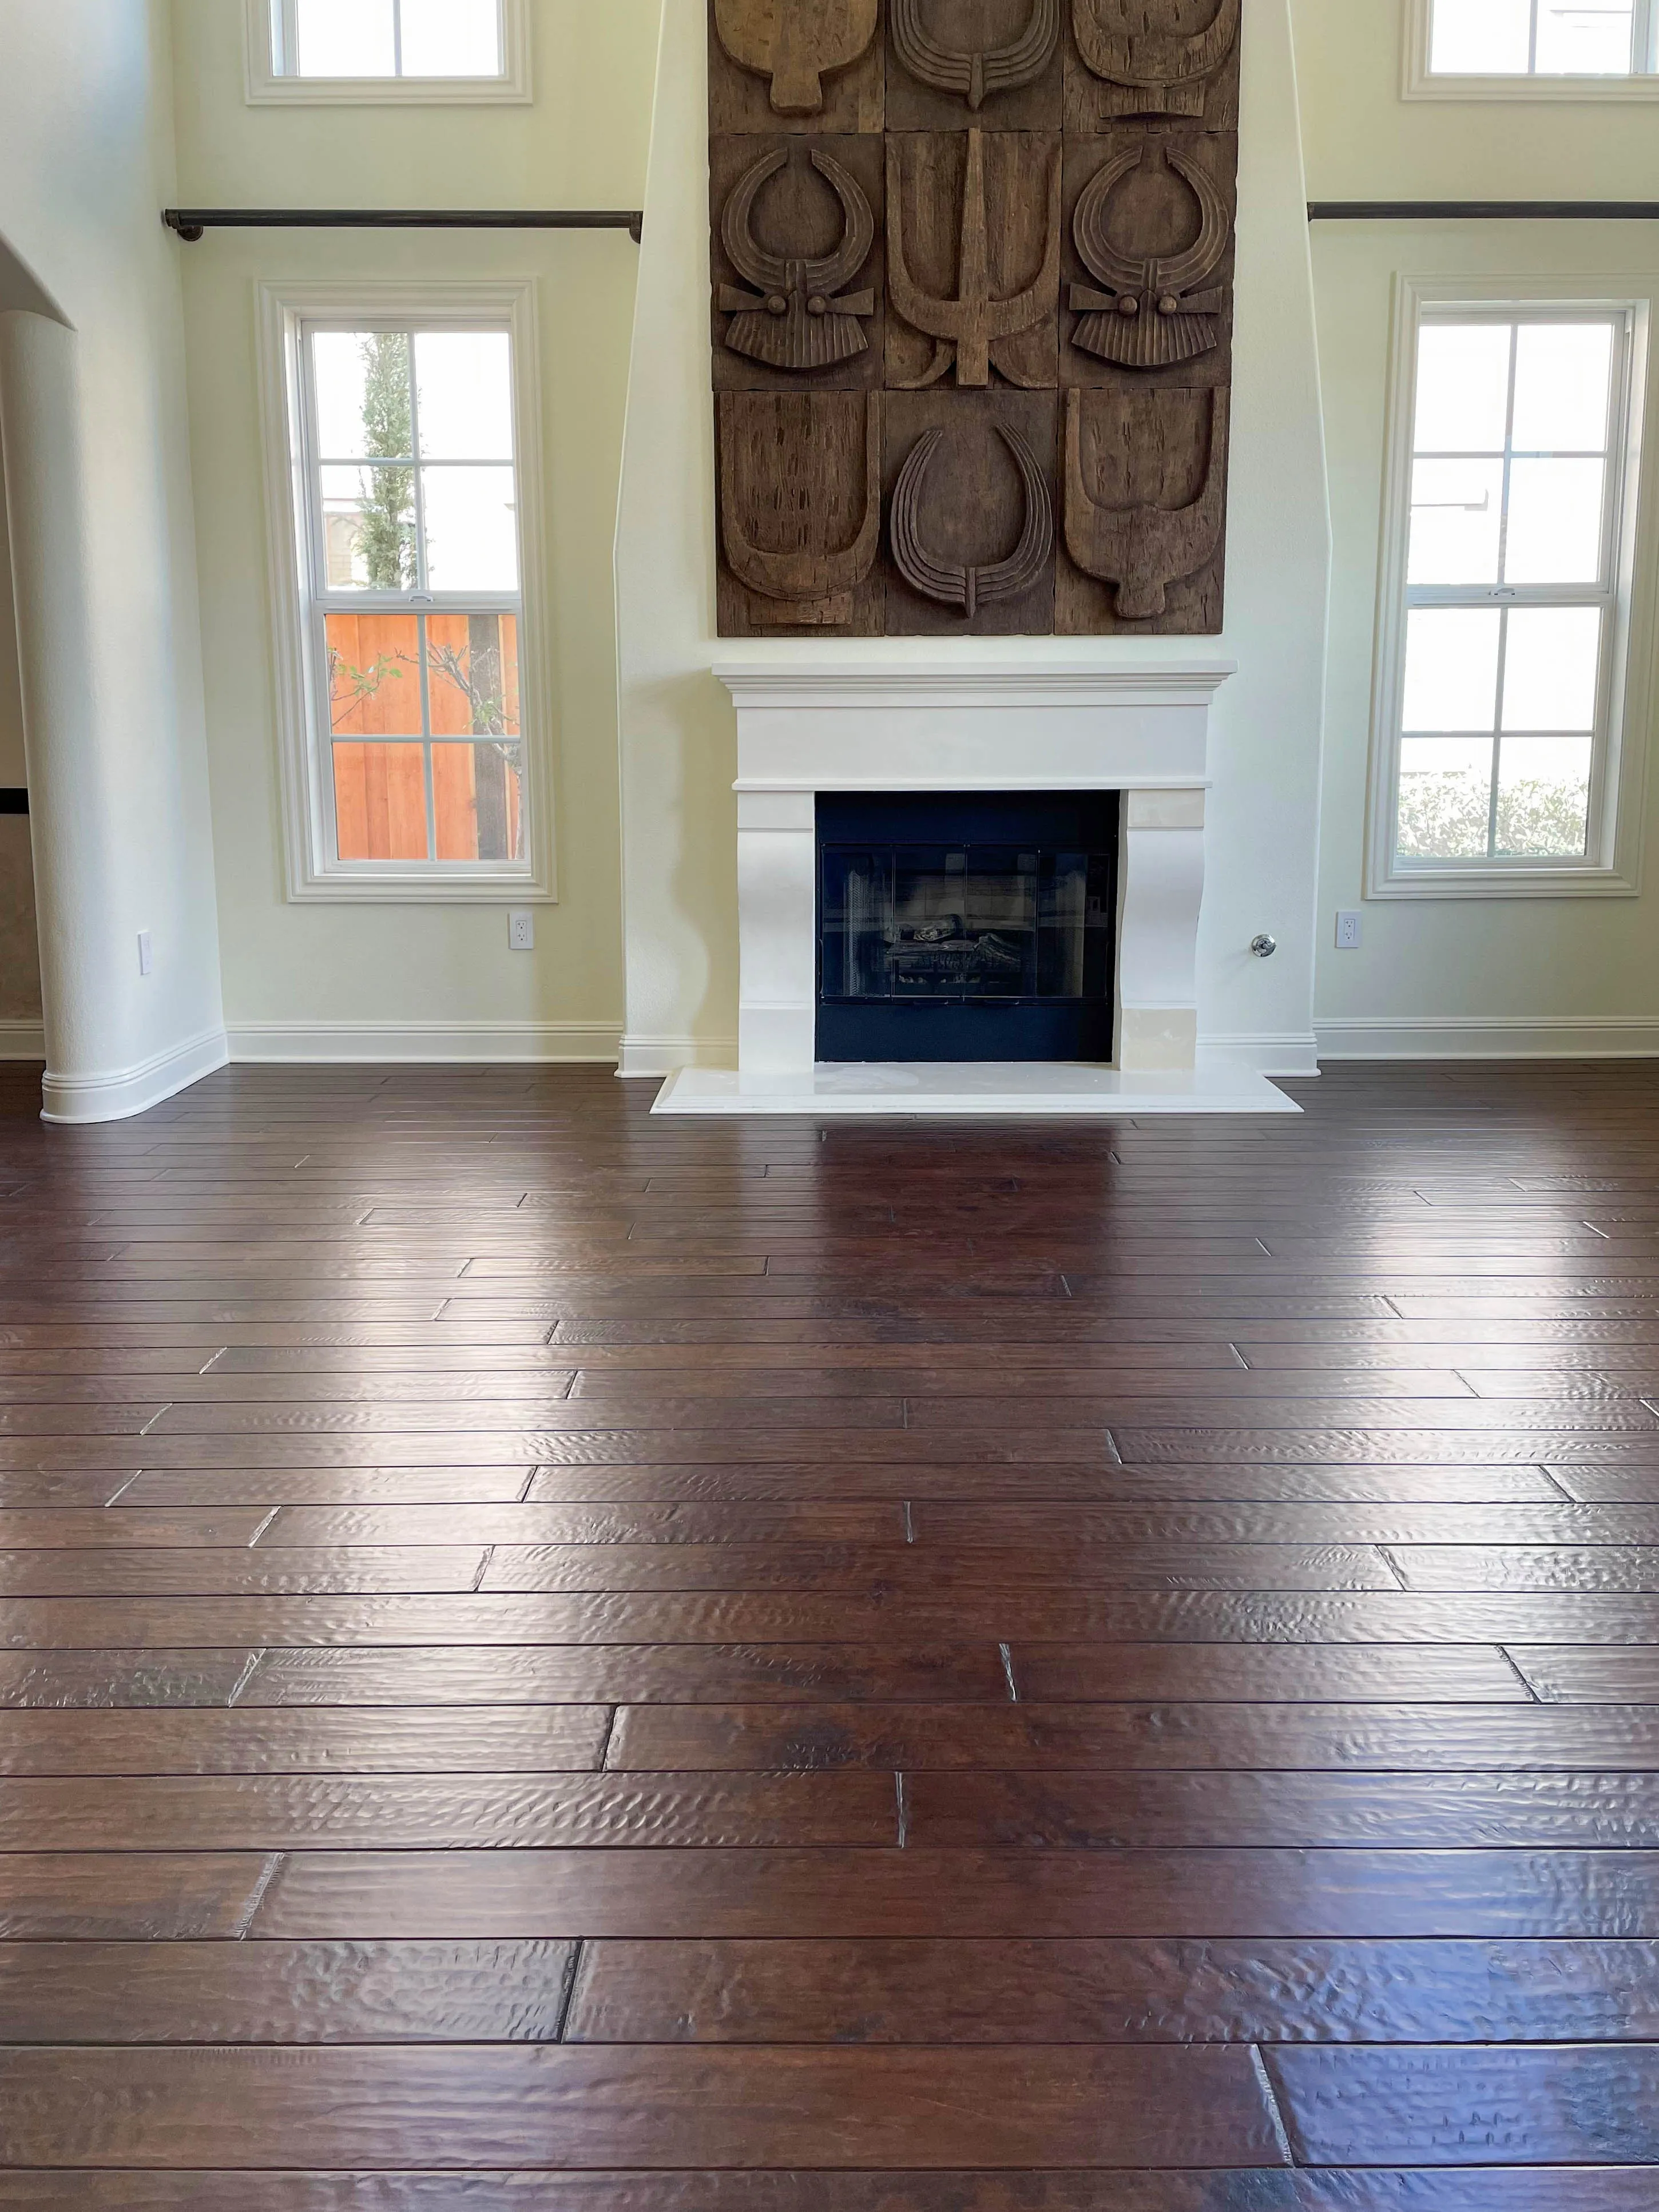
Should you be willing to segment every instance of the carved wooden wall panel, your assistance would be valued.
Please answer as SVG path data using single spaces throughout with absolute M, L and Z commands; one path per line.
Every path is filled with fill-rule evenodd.
M 719 614 L 722 635 L 1213 634 L 1223 623 L 1234 305 L 1240 0 L 709 0 L 713 379 L 718 398 Z
M 869 636 L 884 631 L 884 597 L 878 562 L 882 533 L 883 399 L 880 394 L 823 392 L 723 392 L 718 402 L 717 447 L 721 539 L 718 612 L 721 635 Z
M 886 595 L 886 630 L 895 635 L 1048 635 L 1054 631 L 1057 501 L 1058 410 L 1055 392 L 961 393 L 942 386 L 927 392 L 889 394 L 884 400 L 885 455 L 883 473 L 890 570 Z

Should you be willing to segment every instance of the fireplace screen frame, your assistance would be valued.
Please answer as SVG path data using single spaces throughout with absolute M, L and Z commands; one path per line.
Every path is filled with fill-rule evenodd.
M 1122 811 L 1119 792 L 912 792 L 872 793 L 819 793 L 817 799 L 816 923 L 817 1058 L 822 1062 L 923 1061 L 1115 1064 Z M 885 913 L 870 916 L 849 948 L 847 884 L 887 871 Z M 889 948 L 878 977 L 870 972 L 871 942 L 878 934 Z M 864 968 L 852 981 L 875 987 L 848 990 L 849 961 Z

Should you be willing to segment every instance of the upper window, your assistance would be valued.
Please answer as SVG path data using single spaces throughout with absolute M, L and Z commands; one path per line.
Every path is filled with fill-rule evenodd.
M 1415 0 L 1418 15 L 1408 92 L 1522 97 L 1638 96 L 1652 91 L 1659 30 L 1659 0 Z
M 1501 889 L 1522 877 L 1571 889 L 1612 870 L 1634 532 L 1632 361 L 1636 310 L 1564 304 L 1480 307 L 1435 303 L 1420 307 L 1395 436 L 1393 606 L 1382 661 L 1380 823 L 1386 833 L 1373 877 L 1397 890 Z
M 526 98 L 525 0 L 249 0 L 249 95 L 253 100 L 463 101 Z
M 293 670 L 289 766 L 304 883 L 361 896 L 386 890 L 439 896 L 538 888 L 536 805 L 527 762 L 524 565 L 526 551 L 514 337 L 508 318 L 289 314 L 284 338 L 289 402 L 278 461 L 293 497 L 284 541 L 293 588 L 286 621 Z

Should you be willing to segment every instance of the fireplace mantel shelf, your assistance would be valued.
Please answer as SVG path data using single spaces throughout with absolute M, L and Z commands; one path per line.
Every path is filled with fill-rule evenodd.
M 1066 665 L 974 665 L 893 661 L 779 662 L 759 659 L 717 663 L 712 672 L 743 710 L 769 708 L 810 711 L 815 708 L 968 707 L 1206 706 L 1238 666 L 1233 660 L 1218 659 L 1133 665 L 1079 662 Z

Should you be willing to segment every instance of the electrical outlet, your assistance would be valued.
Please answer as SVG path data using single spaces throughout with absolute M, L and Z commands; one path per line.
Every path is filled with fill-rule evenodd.
M 1363 914 L 1358 911 L 1339 911 L 1336 919 L 1336 949 L 1346 951 L 1361 949 L 1363 942 Z
M 530 951 L 535 949 L 535 917 L 533 912 L 526 910 L 514 910 L 509 913 L 509 948 L 516 951 Z
M 145 931 L 138 933 L 137 939 L 139 972 L 142 976 L 148 976 L 152 973 L 154 965 L 153 944 L 150 932 Z

